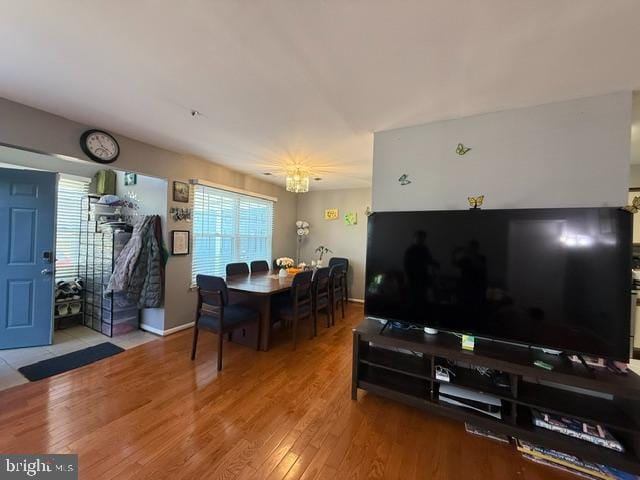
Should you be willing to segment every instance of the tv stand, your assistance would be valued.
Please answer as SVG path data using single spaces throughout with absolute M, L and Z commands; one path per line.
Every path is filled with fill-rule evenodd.
M 429 412 L 442 415 L 516 438 L 573 455 L 584 460 L 608 465 L 636 475 L 640 474 L 640 377 L 631 371 L 625 375 L 615 374 L 603 369 L 585 370 L 582 364 L 573 362 L 566 356 L 551 355 L 529 348 L 476 339 L 474 351 L 462 350 L 459 337 L 451 335 L 429 335 L 418 329 L 386 329 L 382 335 L 379 322 L 366 318 L 353 332 L 352 399 L 357 400 L 359 389 L 413 406 Z M 502 418 L 498 419 L 475 411 L 439 402 L 438 391 L 441 381 L 435 379 L 435 366 L 448 360 L 505 372 L 510 378 L 510 388 L 496 386 L 490 379 L 470 369 L 456 369 L 456 376 L 449 379 L 451 384 L 500 397 L 502 404 Z M 624 445 L 626 451 L 622 453 L 581 440 L 533 426 L 531 408 L 601 424 Z M 532 365 L 537 359 L 553 365 L 553 370 L 546 370 Z

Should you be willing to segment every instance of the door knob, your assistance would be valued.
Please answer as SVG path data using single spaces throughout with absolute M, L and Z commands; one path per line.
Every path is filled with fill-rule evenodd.
M 52 275 L 54 270 L 46 268 L 41 271 L 42 276 L 43 275 Z

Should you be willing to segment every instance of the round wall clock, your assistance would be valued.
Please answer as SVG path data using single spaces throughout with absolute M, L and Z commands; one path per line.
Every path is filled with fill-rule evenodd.
M 119 145 L 113 136 L 106 132 L 100 130 L 92 129 L 84 132 L 80 139 L 80 144 L 83 151 L 87 156 L 96 162 L 106 164 L 114 162 L 118 158 L 120 151 Z

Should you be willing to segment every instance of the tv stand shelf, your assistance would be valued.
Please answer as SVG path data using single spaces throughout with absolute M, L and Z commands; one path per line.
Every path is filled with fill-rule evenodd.
M 474 351 L 462 350 L 460 338 L 450 334 L 427 335 L 420 330 L 410 330 L 387 328 L 381 333 L 383 323 L 366 318 L 353 332 L 353 361 L 352 398 L 356 401 L 358 389 L 399 401 L 424 410 L 466 422 L 545 447 L 558 450 L 586 460 L 611 466 L 636 475 L 640 474 L 640 377 L 631 371 L 626 375 L 618 375 L 602 369 L 591 371 L 565 357 L 546 354 L 539 350 L 490 341 L 476 340 Z M 438 401 L 438 390 L 442 382 L 435 378 L 435 365 L 447 365 L 447 361 L 455 361 L 460 365 L 477 366 L 505 372 L 509 375 L 511 388 L 495 386 L 490 380 L 471 369 L 456 367 L 456 376 L 451 378 L 450 384 L 500 397 L 502 405 L 502 419 Z M 623 453 L 535 426 L 531 417 L 531 408 L 603 425 L 626 448 Z M 532 365 L 538 359 L 553 365 L 553 370 L 545 370 Z

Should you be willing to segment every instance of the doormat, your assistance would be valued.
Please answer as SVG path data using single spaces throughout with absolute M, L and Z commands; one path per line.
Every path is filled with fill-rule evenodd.
M 30 381 L 35 381 L 46 378 L 78 368 L 125 351 L 123 348 L 109 342 L 105 342 L 94 346 L 45 360 L 19 368 L 18 371 Z

